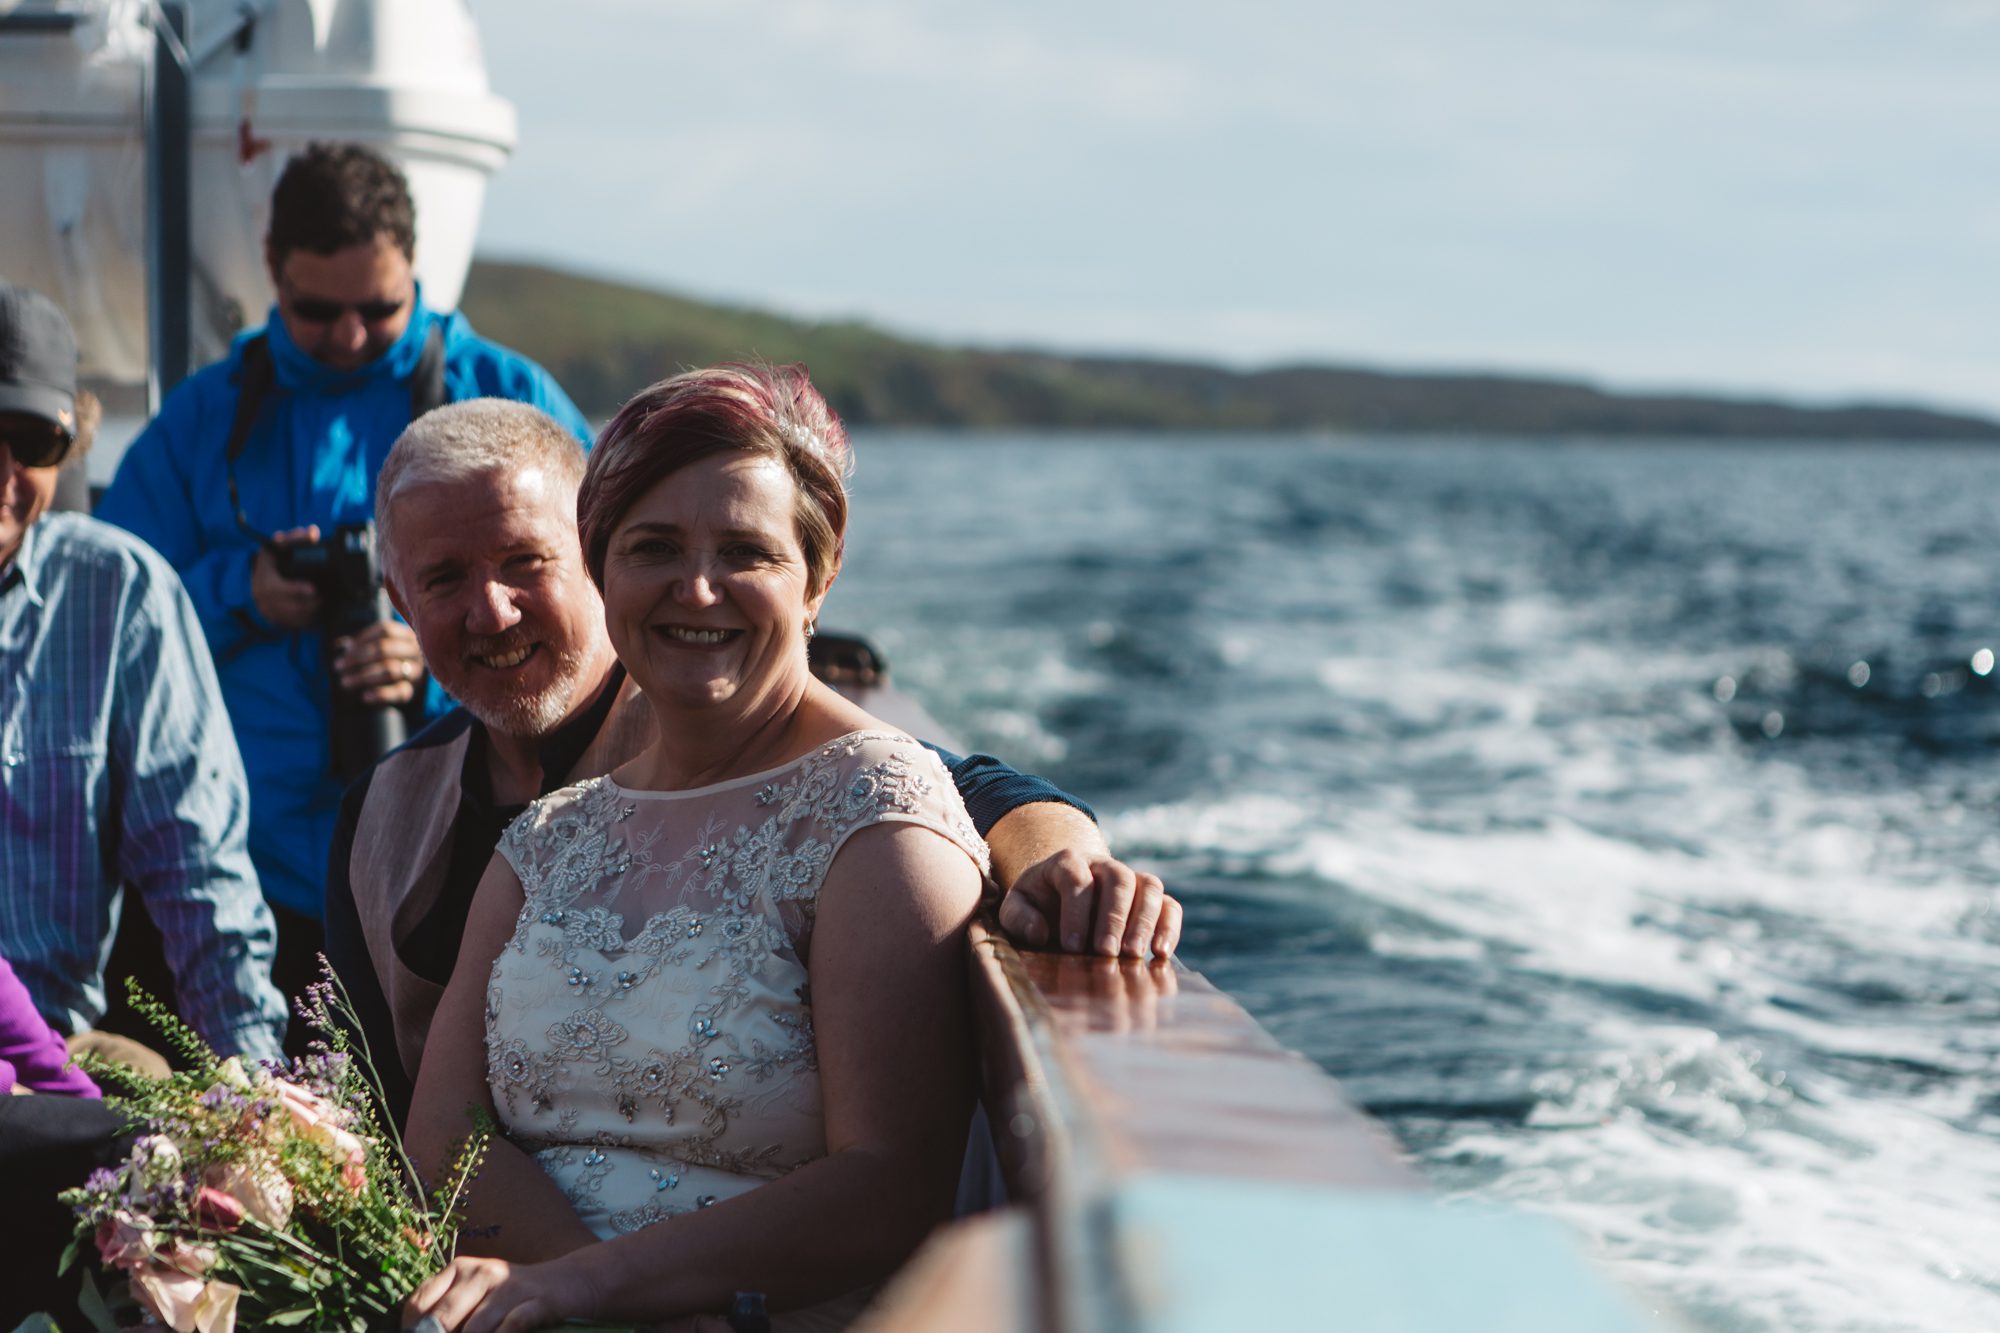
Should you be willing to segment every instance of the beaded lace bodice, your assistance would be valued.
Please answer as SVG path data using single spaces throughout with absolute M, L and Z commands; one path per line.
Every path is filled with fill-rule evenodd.
M 987 853 L 936 755 L 900 734 L 857 731 L 770 772 L 688 792 L 642 792 L 600 777 L 551 794 L 527 808 L 498 846 L 521 880 L 526 899 L 515 932 L 493 967 L 485 1009 L 488 1076 L 498 1116 L 511 1137 L 537 1158 L 601 1238 L 736 1195 L 825 1153 L 807 971 L 817 897 L 829 865 L 854 831 L 885 820 L 926 826 L 956 844 L 985 869 Z

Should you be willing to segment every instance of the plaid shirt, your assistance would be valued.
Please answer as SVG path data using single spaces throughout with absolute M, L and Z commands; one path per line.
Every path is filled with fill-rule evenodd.
M 269 977 L 276 932 L 245 847 L 250 793 L 201 629 L 176 575 L 151 549 L 122 531 L 80 515 L 54 514 L 31 526 L 13 564 L 0 572 L 0 948 L 52 1026 L 72 1034 L 101 1020 L 107 1006 L 102 962 L 117 923 L 124 884 L 137 890 L 163 937 L 181 1014 L 220 1052 L 277 1057 L 287 1010 Z

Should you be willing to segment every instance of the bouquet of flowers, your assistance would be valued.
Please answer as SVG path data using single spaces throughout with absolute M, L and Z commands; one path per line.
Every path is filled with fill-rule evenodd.
M 462 1199 L 485 1153 L 490 1126 L 474 1129 L 437 1192 L 428 1197 L 395 1132 L 378 1110 L 381 1091 L 365 1046 L 351 1046 L 361 1028 L 331 971 L 302 1001 L 319 1036 L 312 1055 L 285 1068 L 246 1065 L 240 1058 L 222 1059 L 157 1001 L 134 988 L 133 1002 L 180 1055 L 187 1069 L 158 1080 L 97 1060 L 86 1066 L 142 1130 L 123 1164 L 94 1172 L 85 1185 L 62 1196 L 77 1214 L 77 1236 L 63 1260 L 65 1270 L 89 1244 L 107 1268 L 123 1274 L 131 1296 L 176 1333 L 232 1333 L 237 1325 L 365 1333 L 397 1327 L 400 1304 L 415 1287 L 451 1261 L 462 1216 Z

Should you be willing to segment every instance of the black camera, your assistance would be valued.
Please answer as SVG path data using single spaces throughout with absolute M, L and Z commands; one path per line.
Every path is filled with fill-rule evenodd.
M 331 676 L 336 641 L 392 616 L 383 586 L 374 522 L 339 525 L 319 541 L 285 545 L 270 544 L 278 573 L 288 579 L 311 583 L 320 594 L 321 604 L 316 624 L 322 635 L 322 658 Z M 365 704 L 358 694 L 334 684 L 330 728 L 333 775 L 343 782 L 352 780 L 406 738 L 405 716 L 397 706 Z

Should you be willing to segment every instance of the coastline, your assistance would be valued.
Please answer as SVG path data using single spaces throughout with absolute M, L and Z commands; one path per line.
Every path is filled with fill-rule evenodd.
M 749 357 L 806 363 L 848 425 L 964 428 L 1264 432 L 1331 431 L 1524 437 L 2000 441 L 2000 422 L 1973 412 L 1906 403 L 1803 404 L 1731 393 L 1613 391 L 1580 379 L 1482 371 L 1416 372 L 1347 365 L 1292 365 L 1245 370 L 1171 359 L 933 343 L 853 320 L 817 321 L 719 303 L 533 263 L 486 258 L 473 262 L 460 309 L 482 333 L 521 350 L 548 368 L 593 418 L 610 414 L 630 389 L 681 367 Z

